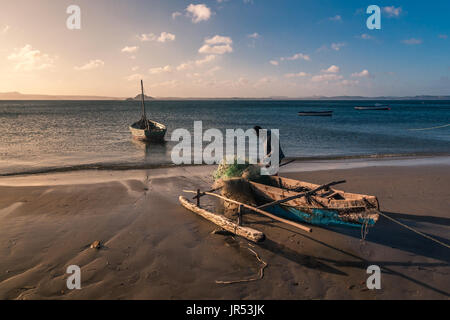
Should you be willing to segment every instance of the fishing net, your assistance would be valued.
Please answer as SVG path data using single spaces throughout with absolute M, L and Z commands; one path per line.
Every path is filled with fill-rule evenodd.
M 228 164 L 224 159 L 217 169 L 213 174 L 214 181 L 223 180 L 240 177 L 250 180 L 258 179 L 260 175 L 260 169 L 258 166 L 250 164 L 247 160 L 245 163 L 241 164 L 238 163 L 237 159 L 234 159 L 234 163 Z

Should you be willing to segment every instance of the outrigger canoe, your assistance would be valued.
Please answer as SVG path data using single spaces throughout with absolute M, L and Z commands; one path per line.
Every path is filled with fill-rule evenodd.
M 337 225 L 360 226 L 363 224 L 374 225 L 377 221 L 379 217 L 379 204 L 378 199 L 374 196 L 344 192 L 344 191 L 328 188 L 319 191 L 313 195 L 306 197 L 301 197 L 283 203 L 270 209 L 272 213 L 291 220 L 305 222 L 317 225 Z M 295 196 L 299 194 L 314 190 L 320 187 L 319 185 L 291 179 L 279 177 L 267 177 L 266 184 L 249 181 L 256 199 L 263 204 L 265 204 Z

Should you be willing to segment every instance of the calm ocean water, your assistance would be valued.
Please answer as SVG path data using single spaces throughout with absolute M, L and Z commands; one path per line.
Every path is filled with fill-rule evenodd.
M 379 101 L 390 104 L 392 111 L 357 111 L 353 108 L 358 105 L 373 105 L 377 101 L 245 101 L 147 101 L 148 117 L 168 125 L 166 140 L 170 140 L 171 132 L 178 127 L 192 130 L 194 121 L 202 119 L 204 128 L 238 128 L 247 129 L 257 125 L 267 128 L 279 128 L 283 150 L 288 157 L 323 157 L 431 153 L 450 153 L 450 127 L 425 130 L 409 130 L 442 126 L 450 123 L 450 101 Z M 158 146 L 146 146 L 131 139 L 127 126 L 140 118 L 140 105 L 136 102 L 114 101 L 0 101 L 0 175 L 71 167 L 105 167 L 122 166 L 139 167 L 170 163 L 170 150 L 176 144 L 171 142 Z M 334 110 L 334 117 L 300 117 L 296 115 L 299 110 Z

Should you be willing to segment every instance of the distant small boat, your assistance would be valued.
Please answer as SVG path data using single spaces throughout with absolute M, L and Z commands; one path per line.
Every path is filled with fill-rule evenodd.
M 359 106 L 355 107 L 356 110 L 369 111 L 383 111 L 381 110 L 387 111 L 392 109 L 387 105 L 383 105 L 377 104 L 373 106 Z
M 297 113 L 299 114 L 297 115 L 302 116 L 332 116 L 333 112 L 334 111 L 301 111 Z
M 132 124 L 129 128 L 133 138 L 139 140 L 143 141 L 156 142 L 163 142 L 167 130 L 166 126 L 162 124 L 152 120 L 148 120 L 146 114 L 144 96 L 143 82 L 141 79 L 142 103 L 142 112 L 143 112 L 141 120 Z

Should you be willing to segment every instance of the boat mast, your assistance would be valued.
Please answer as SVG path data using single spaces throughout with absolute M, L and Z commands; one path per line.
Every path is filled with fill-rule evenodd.
M 143 80 L 141 80 L 141 95 L 142 107 L 142 111 L 143 113 L 142 118 L 145 122 L 145 126 L 148 131 L 149 129 L 149 121 L 147 120 L 145 107 L 144 90 L 143 84 Z
M 146 120 L 146 112 L 145 108 L 144 95 L 143 80 L 141 80 L 141 93 L 142 109 L 142 118 Z

